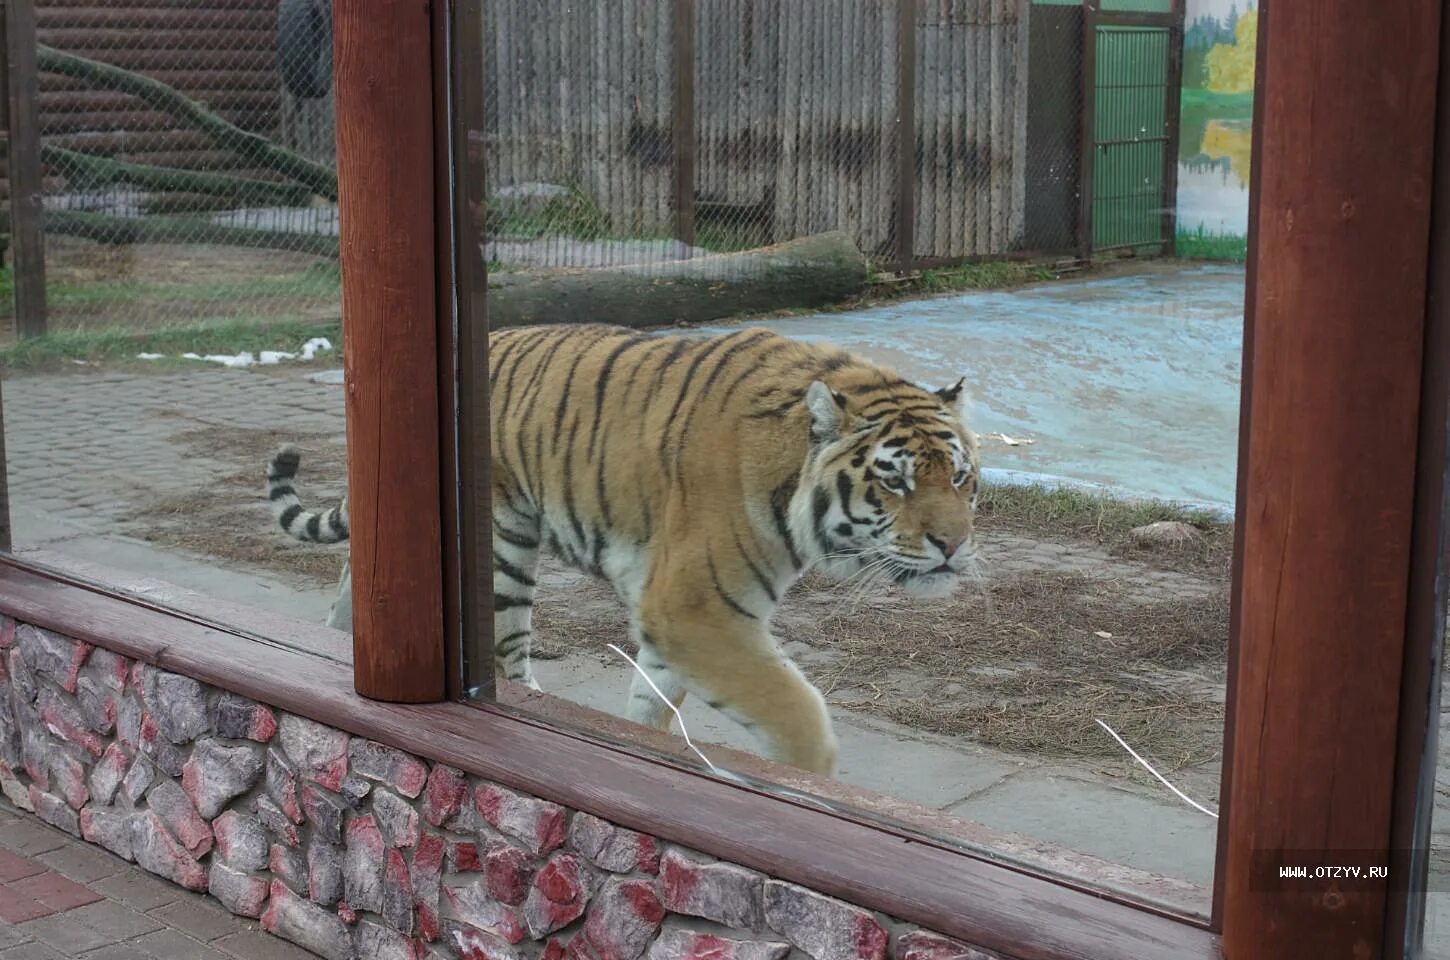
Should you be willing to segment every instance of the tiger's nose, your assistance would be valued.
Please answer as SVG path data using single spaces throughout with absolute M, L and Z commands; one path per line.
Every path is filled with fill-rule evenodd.
M 945 558 L 950 559 L 966 541 L 968 537 L 962 536 L 940 537 L 928 535 L 928 540 L 940 550 Z

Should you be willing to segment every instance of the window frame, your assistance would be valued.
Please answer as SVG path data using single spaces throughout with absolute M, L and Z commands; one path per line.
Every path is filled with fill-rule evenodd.
M 1421 232 L 1365 216 L 1358 231 L 1328 231 L 1296 246 L 1279 223 L 1297 199 L 1285 185 L 1306 176 L 1323 195 L 1405 205 L 1393 182 L 1450 155 L 1450 27 L 1434 0 L 1400 0 L 1368 30 L 1348 0 L 1323 0 L 1310 15 L 1302 6 L 1261 0 L 1256 80 L 1239 469 L 1222 812 L 1211 918 L 1200 922 L 858 818 L 820 809 L 633 752 L 498 703 L 461 704 L 465 643 L 475 657 L 490 648 L 490 615 L 463 586 L 488 566 L 488 465 L 462 455 L 487 424 L 486 356 L 484 286 L 473 219 L 457 212 L 482 210 L 481 158 L 462 132 L 481 105 L 481 74 L 456 36 L 476 35 L 478 2 L 443 0 L 428 5 L 337 0 L 334 9 L 342 242 L 355 621 L 353 669 L 272 646 L 126 593 L 6 556 L 0 559 L 0 610 L 531 792 L 1019 958 L 1281 957 L 1284 943 L 1343 946 L 1367 935 L 1373 956 L 1411 957 L 1424 900 L 1388 883 L 1347 894 L 1352 908 L 1329 910 L 1318 897 L 1276 898 L 1250 889 L 1243 840 L 1257 836 L 1289 837 L 1322 806 L 1373 814 L 1393 868 L 1422 876 L 1434 755 L 1445 588 L 1446 425 L 1450 423 L 1450 242 L 1450 163 L 1435 164 L 1432 209 Z M 1353 407 L 1295 411 L 1281 385 L 1323 374 L 1294 367 L 1285 332 L 1309 310 L 1342 325 L 1324 360 L 1417 385 L 1394 412 L 1414 419 L 1416 438 L 1407 450 L 1374 446 L 1384 482 L 1354 497 L 1360 520 L 1309 516 L 1292 525 L 1293 488 L 1326 432 L 1374 430 L 1381 410 L 1361 410 L 1359 422 L 1330 422 Z M 1312 118 L 1323 127 L 1388 126 L 1397 153 L 1370 153 L 1379 166 L 1351 163 L 1359 154 L 1290 150 L 1312 119 L 1295 115 L 1276 84 L 1300 68 L 1325 89 L 1341 51 L 1399 81 L 1431 67 L 1432 108 L 1388 117 L 1380 85 L 1336 99 L 1338 116 Z M 1291 681 L 1296 668 L 1315 671 L 1316 638 L 1302 625 L 1275 621 L 1271 608 L 1290 592 L 1298 602 L 1368 611 L 1390 623 L 1337 671 L 1342 695 L 1363 687 L 1368 705 L 1393 715 L 1366 734 L 1316 706 L 1317 691 Z M 1367 548 L 1403 560 L 1395 589 L 1355 588 L 1329 596 L 1325 582 L 1292 577 L 1275 592 L 1243 575 L 1277 548 L 1313 549 L 1315 533 L 1340 535 L 1323 550 L 1348 563 Z M 1370 320 L 1316 296 L 1310 285 L 1276 287 L 1263 262 L 1281 274 L 1356 260 L 1377 264 L 1426 263 L 1407 294 Z M 1298 724 L 1309 740 L 1340 745 L 1329 762 L 1306 762 L 1277 746 L 1258 756 L 1256 740 L 1271 721 Z M 1345 775 L 1388 750 L 1394 763 L 1377 778 Z M 1363 838 L 1343 817 L 1326 838 L 1331 844 Z M 1356 288 L 1382 293 L 1386 272 L 1365 269 Z M 1311 800 L 1274 767 L 1325 788 Z M 235 658 L 236 642 L 254 643 L 258 658 Z M 1388 321 L 1394 348 L 1377 349 Z

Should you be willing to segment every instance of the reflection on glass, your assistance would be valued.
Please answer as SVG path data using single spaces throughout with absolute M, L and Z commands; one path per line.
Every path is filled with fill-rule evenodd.
M 201 15 L 184 5 L 153 12 L 164 47 L 133 32 L 80 29 L 50 34 L 40 54 L 38 142 L 44 216 L 42 270 L 17 246 L 4 280 L 27 313 L 18 319 L 6 297 L 4 424 L 15 554 L 241 627 L 259 629 L 247 607 L 321 624 L 347 548 L 324 549 L 288 538 L 270 514 L 265 483 L 269 458 L 286 442 L 302 450 L 299 488 L 306 500 L 325 502 L 340 495 L 345 463 L 330 61 L 327 23 L 311 31 L 281 31 L 285 69 L 278 74 L 278 11 L 239 3 L 226 20 L 235 30 L 216 32 L 214 8 Z
M 1208 908 L 1217 821 L 1171 794 L 1123 750 L 1104 724 L 1201 805 L 1218 808 L 1244 292 L 1242 226 L 1182 170 L 1242 151 L 1242 61 L 1252 62 L 1252 8 L 1188 7 L 1188 57 L 1171 49 L 1176 5 L 1145 0 L 1103 11 L 1085 59 L 1081 4 L 881 4 L 844 0 L 788 9 L 724 0 L 693 4 L 693 24 L 673 21 L 671 4 L 628 3 L 619 14 L 554 2 L 486 4 L 476 50 L 485 76 L 481 145 L 489 198 L 482 249 L 489 262 L 494 624 L 500 701 L 696 766 L 682 728 L 716 767 L 906 828 L 1196 911 Z M 678 104 L 669 38 L 682 29 L 694 39 L 693 98 Z M 1092 149 L 1078 142 L 1086 85 L 1091 84 Z M 693 150 L 683 157 L 674 131 L 693 128 Z

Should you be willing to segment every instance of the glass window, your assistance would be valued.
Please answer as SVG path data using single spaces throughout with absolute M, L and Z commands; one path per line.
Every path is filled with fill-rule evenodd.
M 589 5 L 508 1 L 481 5 L 482 25 L 463 35 L 463 59 L 481 74 L 481 106 L 465 134 L 484 168 L 481 253 L 488 265 L 490 437 L 464 437 L 477 461 L 491 448 L 494 664 L 475 658 L 464 684 L 508 706 L 976 849 L 1206 915 L 1217 831 L 1242 336 L 1254 5 L 1214 0 L 1112 7 L 968 0 L 879 4 L 849 0 L 786 7 L 736 0 Z M 1197 804 L 1181 801 L 1128 752 L 1128 747 Z
M 5 267 L 4 434 L 14 555 L 241 627 L 265 631 L 246 611 L 258 607 L 287 618 L 324 623 L 346 554 L 346 545 L 302 542 L 334 539 L 345 470 L 340 308 L 329 4 L 288 0 L 272 6 L 234 0 L 200 7 L 173 4 L 154 8 L 24 6 L 11 22 L 18 75 L 36 80 L 32 108 L 10 117 L 8 190 L 13 214 Z M 299 456 L 272 460 L 285 444 Z

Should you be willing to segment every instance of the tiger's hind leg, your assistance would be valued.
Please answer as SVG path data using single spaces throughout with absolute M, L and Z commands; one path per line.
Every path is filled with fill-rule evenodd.
M 626 716 L 630 721 L 669 732 L 674 715 L 665 699 L 677 709 L 681 707 L 686 696 L 686 687 L 669 667 L 650 638 L 637 625 L 631 625 L 631 633 L 638 651 L 635 660 L 638 667 L 632 678 L 626 709 Z
M 647 632 L 658 648 L 658 654 L 685 689 L 743 726 L 759 740 L 769 758 L 830 777 L 836 773 L 838 746 L 824 697 L 780 650 L 770 634 L 758 623 L 746 624 L 738 618 L 705 616 L 662 618 L 657 615 L 645 618 Z
M 326 626 L 351 634 L 353 621 L 352 615 L 351 582 L 350 560 L 345 560 L 340 578 L 338 594 L 331 607 L 326 622 Z
M 492 542 L 493 564 L 494 655 L 497 667 L 506 679 L 523 684 L 535 690 L 541 689 L 533 674 L 531 660 L 533 602 L 536 586 L 535 579 L 539 554 L 541 526 L 538 515 L 515 507 L 505 498 L 495 497 Z

